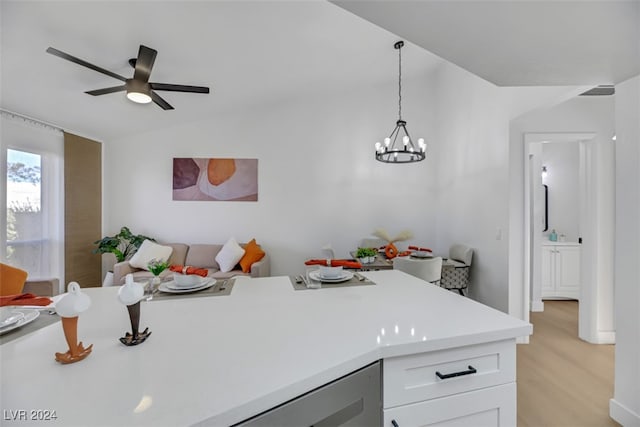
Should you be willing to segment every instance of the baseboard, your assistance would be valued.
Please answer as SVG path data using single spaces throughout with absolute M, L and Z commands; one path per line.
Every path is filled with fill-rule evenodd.
M 597 335 L 598 344 L 615 344 L 615 332 L 613 331 L 609 331 L 607 332 L 598 332 Z
M 531 311 L 534 312 L 543 312 L 544 310 L 544 303 L 541 299 L 540 301 L 531 301 Z
M 640 415 L 634 412 L 625 406 L 621 404 L 614 399 L 610 399 L 609 412 L 610 417 L 623 426 L 635 426 L 640 425 Z

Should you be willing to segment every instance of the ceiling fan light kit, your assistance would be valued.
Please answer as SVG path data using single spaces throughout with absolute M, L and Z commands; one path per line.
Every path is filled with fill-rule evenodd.
M 141 44 L 140 46 L 137 58 L 133 58 L 128 61 L 131 66 L 135 69 L 133 78 L 126 78 L 110 71 L 102 68 L 49 46 L 46 52 L 85 67 L 119 80 L 125 83 L 124 85 L 88 91 L 84 92 L 90 95 L 95 96 L 103 95 L 116 92 L 126 91 L 126 97 L 133 102 L 144 104 L 152 102 L 152 101 L 164 110 L 170 110 L 175 109 L 154 91 L 168 91 L 194 93 L 209 93 L 209 87 L 148 82 L 154 64 L 157 51 Z
M 150 93 L 151 91 L 149 84 L 134 80 L 135 79 L 129 79 L 126 84 L 127 98 L 132 101 L 137 103 L 146 104 L 151 102 L 152 100 Z

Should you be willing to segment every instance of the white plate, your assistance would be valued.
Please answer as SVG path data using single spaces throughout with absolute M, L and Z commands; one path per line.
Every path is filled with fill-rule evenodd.
M 214 279 L 208 278 L 203 278 L 203 280 L 196 284 L 188 286 L 182 286 L 178 284 L 175 280 L 170 280 L 166 282 L 163 283 L 165 283 L 167 288 L 174 290 L 189 290 L 198 288 L 206 284 L 211 280 L 215 280 Z
M 210 280 L 194 288 L 186 288 L 174 289 L 167 286 L 168 282 L 160 284 L 158 288 L 160 292 L 171 293 L 186 293 L 198 291 L 206 289 L 212 287 L 216 282 L 215 278 Z
M 433 258 L 433 254 L 431 252 L 425 251 L 415 251 L 411 253 L 412 258 L 413 257 L 420 258 Z
M 319 270 L 316 270 L 309 272 L 309 276 L 314 280 L 318 280 L 322 282 L 331 283 L 338 283 L 350 280 L 354 275 L 354 273 L 349 271 L 343 271 L 339 277 L 333 278 L 323 278 L 320 274 Z
M 24 313 L 22 314 L 25 316 L 18 321 L 7 326 L 0 328 L 0 335 L 20 327 L 33 321 L 40 315 L 40 311 L 35 309 L 26 309 L 17 307 L 12 311 Z

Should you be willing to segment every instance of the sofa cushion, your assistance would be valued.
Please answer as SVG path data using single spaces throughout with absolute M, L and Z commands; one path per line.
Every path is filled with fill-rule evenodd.
M 140 247 L 129 261 L 129 263 L 132 267 L 141 269 L 148 270 L 148 264 L 151 260 L 155 259 L 159 261 L 167 261 L 171 256 L 173 249 L 171 246 L 162 246 L 150 240 L 145 240 Z
M 189 246 L 185 244 L 181 243 L 170 243 L 166 246 L 170 246 L 174 249 L 168 261 L 170 265 L 185 265 L 185 261 L 189 250 Z
M 244 255 L 239 262 L 241 268 L 244 273 L 249 273 L 251 270 L 251 265 L 261 259 L 265 256 L 265 252 L 261 248 L 256 242 L 254 238 L 244 246 L 245 251 Z
M 243 256 L 246 251 L 239 245 L 234 237 L 231 237 L 225 244 L 215 258 L 222 272 L 228 272 L 233 270 Z
M 209 268 L 220 269 L 215 259 L 222 248 L 222 245 L 212 244 L 194 244 L 190 245 L 184 265 L 205 268 Z

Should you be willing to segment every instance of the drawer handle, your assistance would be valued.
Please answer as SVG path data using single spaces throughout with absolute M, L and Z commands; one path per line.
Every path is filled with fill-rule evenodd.
M 393 427 L 399 427 L 398 423 L 394 420 L 391 420 L 391 423 Z
M 473 374 L 477 372 L 477 370 L 470 365 L 469 364 L 468 369 L 469 370 L 463 371 L 461 371 L 448 374 L 442 374 L 438 371 L 436 371 L 436 376 L 440 379 L 446 379 L 461 376 Z

